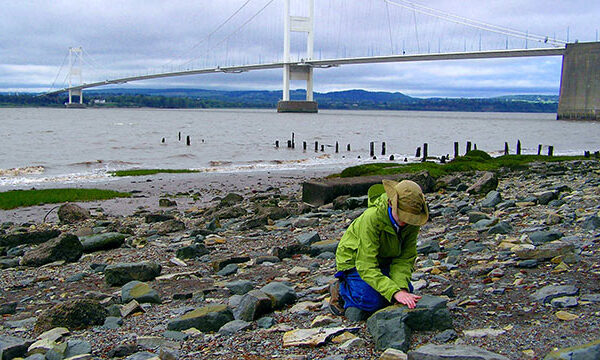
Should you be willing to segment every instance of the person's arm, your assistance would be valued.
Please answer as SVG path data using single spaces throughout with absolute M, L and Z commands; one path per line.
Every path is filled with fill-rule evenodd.
M 377 227 L 379 227 L 374 210 L 367 216 L 363 216 L 357 236 L 359 237 L 355 266 L 361 278 L 383 296 L 387 301 L 392 301 L 394 294 L 400 291 L 400 287 L 391 279 L 382 273 L 377 258 L 379 253 L 380 241 L 379 235 L 382 230 Z
M 404 304 L 411 308 L 415 308 L 417 301 L 422 297 L 412 294 L 408 291 L 411 275 L 414 269 L 414 265 L 417 253 L 416 246 L 419 227 L 411 226 L 404 230 L 401 248 L 401 255 L 393 259 L 390 268 L 390 277 L 398 286 L 401 289 L 392 296 L 399 303 Z

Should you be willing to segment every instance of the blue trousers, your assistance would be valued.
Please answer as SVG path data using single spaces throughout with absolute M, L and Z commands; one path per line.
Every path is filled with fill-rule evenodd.
M 340 295 L 344 301 L 344 308 L 355 307 L 368 312 L 373 312 L 392 304 L 362 279 L 355 268 L 350 270 L 337 272 L 334 276 L 340 280 Z M 384 275 L 389 276 L 389 267 L 385 267 L 381 269 Z M 409 290 L 412 294 L 413 290 L 412 284 L 409 283 Z

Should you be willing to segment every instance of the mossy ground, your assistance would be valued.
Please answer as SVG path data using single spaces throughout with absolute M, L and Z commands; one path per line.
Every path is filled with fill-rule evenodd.
M 477 150 L 468 153 L 467 155 L 458 157 L 449 162 L 444 164 L 431 162 L 411 163 L 407 164 L 397 163 L 376 163 L 356 166 L 344 169 L 340 174 L 335 174 L 329 177 L 347 177 L 377 175 L 387 175 L 405 173 L 413 173 L 423 171 L 427 171 L 432 177 L 436 178 L 457 172 L 480 171 L 496 171 L 502 168 L 507 168 L 513 170 L 522 170 L 527 168 L 531 162 L 555 162 L 586 159 L 582 156 L 558 156 L 552 157 L 536 155 L 506 155 L 494 158 L 483 151 Z
M 116 176 L 122 177 L 127 176 L 142 176 L 153 175 L 161 173 L 195 173 L 200 172 L 199 170 L 181 169 L 135 169 L 131 170 L 122 170 L 111 172 L 111 175 Z
M 108 190 L 94 189 L 81 189 L 63 188 L 61 189 L 25 190 L 15 190 L 0 193 L 0 209 L 6 210 L 21 207 L 38 205 L 43 204 L 82 201 L 88 201 L 103 200 L 121 197 L 130 197 L 131 193 L 126 193 Z

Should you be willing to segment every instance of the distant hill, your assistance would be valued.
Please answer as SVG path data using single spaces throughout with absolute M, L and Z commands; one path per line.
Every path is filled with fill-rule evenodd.
M 491 98 L 414 98 L 398 92 L 376 92 L 361 90 L 347 90 L 324 93 L 315 93 L 314 97 L 321 109 L 395 110 L 460 111 L 495 112 L 557 112 L 558 96 L 540 95 L 510 95 Z M 227 91 L 183 88 L 175 89 L 152 89 L 119 88 L 113 89 L 88 90 L 83 97 L 90 106 L 117 107 L 193 108 L 276 108 L 278 102 L 282 97 L 282 91 Z M 66 95 L 55 97 L 36 97 L 32 94 L 24 95 L 0 95 L 0 106 L 61 106 L 66 100 Z M 293 90 L 290 94 L 291 99 L 302 100 L 307 96 L 305 90 Z

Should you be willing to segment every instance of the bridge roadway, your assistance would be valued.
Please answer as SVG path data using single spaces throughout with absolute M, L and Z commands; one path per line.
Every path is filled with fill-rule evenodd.
M 561 47 L 559 48 L 529 49 L 509 50 L 500 50 L 469 52 L 428 54 L 406 55 L 397 55 L 332 59 L 320 60 L 311 60 L 289 63 L 289 65 L 296 66 L 311 66 L 315 68 L 327 68 L 342 65 L 377 63 L 408 62 L 442 60 L 454 60 L 500 58 L 521 57 L 554 56 L 565 55 L 566 48 Z M 283 62 L 273 63 L 209 68 L 152 74 L 114 79 L 91 83 L 83 84 L 46 93 L 46 95 L 54 95 L 73 90 L 78 90 L 114 84 L 121 84 L 129 82 L 162 78 L 193 75 L 217 73 L 239 73 L 256 70 L 283 68 L 287 64 Z

